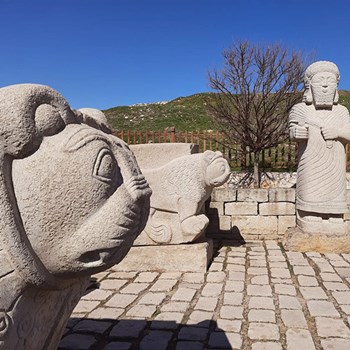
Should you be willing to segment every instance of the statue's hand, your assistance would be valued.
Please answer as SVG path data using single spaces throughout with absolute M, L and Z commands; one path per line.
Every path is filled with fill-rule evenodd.
M 130 195 L 134 200 L 137 200 L 145 197 L 149 197 L 150 196 L 152 192 L 144 176 L 142 175 L 137 175 L 139 176 L 134 176 L 127 180 L 125 184 L 125 187 Z
M 308 139 L 309 135 L 308 126 L 304 126 L 296 125 L 290 128 L 291 138 L 294 139 L 298 140 L 299 139 Z
M 338 133 L 337 129 L 329 127 L 321 127 L 321 132 L 325 140 L 333 140 L 338 138 L 339 137 L 339 133 Z

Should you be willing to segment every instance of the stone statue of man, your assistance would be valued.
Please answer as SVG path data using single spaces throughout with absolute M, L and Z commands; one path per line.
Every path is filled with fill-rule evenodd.
M 298 142 L 298 163 L 296 193 L 297 225 L 303 232 L 344 235 L 347 231 L 342 215 L 347 211 L 346 192 L 346 171 L 345 144 L 350 141 L 350 121 L 348 109 L 338 103 L 339 96 L 337 90 L 340 75 L 338 68 L 334 63 L 326 61 L 319 61 L 310 65 L 306 70 L 304 79 L 305 87 L 303 102 L 295 105 L 291 110 L 289 117 L 289 127 L 291 139 Z

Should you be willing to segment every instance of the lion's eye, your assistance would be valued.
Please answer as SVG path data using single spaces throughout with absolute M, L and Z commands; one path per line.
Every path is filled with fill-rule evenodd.
M 102 149 L 99 153 L 96 160 L 94 168 L 94 177 L 95 177 L 102 181 L 107 182 L 111 182 L 115 177 L 118 170 L 118 167 L 115 159 L 113 155 L 109 149 Z

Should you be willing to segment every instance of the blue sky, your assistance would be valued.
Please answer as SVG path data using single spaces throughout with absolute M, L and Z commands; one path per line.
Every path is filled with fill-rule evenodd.
M 90 107 L 105 109 L 115 106 L 168 100 L 209 90 L 207 71 L 222 65 L 222 51 L 238 39 L 246 39 L 253 43 L 263 43 L 279 42 L 291 49 L 300 50 L 306 53 L 313 52 L 316 59 L 334 61 L 339 67 L 341 75 L 340 88 L 350 90 L 350 0 L 299 0 L 164 0 L 0 0 L 0 40 L 1 44 L 0 65 L 0 86 L 27 82 L 49 85 L 63 94 L 73 108 Z

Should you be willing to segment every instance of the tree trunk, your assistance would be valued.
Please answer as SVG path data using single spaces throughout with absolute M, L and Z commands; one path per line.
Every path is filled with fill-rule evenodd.
M 256 151 L 255 153 L 254 151 L 254 171 L 253 175 L 254 179 L 254 186 L 255 188 L 259 188 L 260 186 L 260 172 L 259 163 L 260 151 Z

